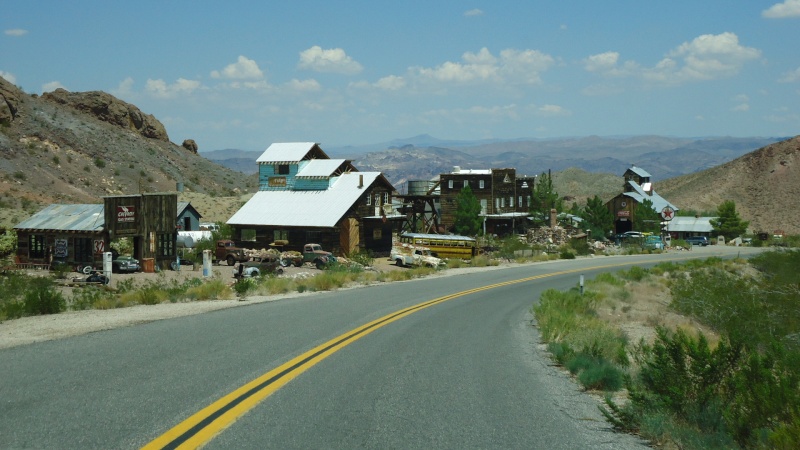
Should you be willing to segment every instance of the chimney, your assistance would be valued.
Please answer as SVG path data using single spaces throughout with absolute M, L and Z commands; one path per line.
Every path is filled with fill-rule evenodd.
M 555 210 L 554 208 L 550 210 L 550 227 L 554 229 L 557 225 L 557 218 L 558 214 L 556 208 Z
M 364 182 L 363 178 L 363 174 L 359 174 L 359 182 L 358 187 L 359 189 L 363 188 Z
M 452 173 L 456 174 L 460 173 L 461 169 L 460 166 L 455 166 L 453 167 L 453 171 Z

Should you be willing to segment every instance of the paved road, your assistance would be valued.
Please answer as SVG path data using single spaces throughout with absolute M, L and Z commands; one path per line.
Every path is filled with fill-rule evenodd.
M 611 432 L 598 411 L 596 400 L 582 393 L 553 366 L 537 346 L 537 330 L 531 326 L 530 306 L 545 288 L 564 289 L 575 285 L 581 273 L 591 276 L 599 266 L 650 262 L 667 258 L 708 256 L 723 249 L 708 248 L 679 254 L 562 261 L 326 293 L 295 299 L 254 305 L 20 347 L 0 350 L 0 448 L 137 448 L 167 434 L 155 447 L 171 446 L 177 436 L 190 445 L 210 439 L 207 448 L 645 448 L 636 438 Z M 222 410 L 218 422 L 199 422 L 194 434 L 171 430 L 205 408 L 204 415 Z M 261 385 L 244 395 L 236 390 L 255 379 Z M 291 361 L 309 352 L 315 354 L 303 362 Z M 264 376 L 273 369 L 285 374 Z

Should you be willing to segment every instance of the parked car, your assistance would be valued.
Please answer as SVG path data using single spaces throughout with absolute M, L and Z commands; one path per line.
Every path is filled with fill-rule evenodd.
M 685 239 L 686 242 L 692 245 L 698 245 L 705 246 L 709 245 L 709 241 L 707 237 L 703 236 L 693 236 Z
M 661 236 L 652 235 L 645 237 L 644 248 L 654 250 L 664 250 L 664 244 L 662 240 Z
M 626 241 L 629 241 L 635 239 L 639 239 L 643 237 L 643 233 L 636 231 L 629 231 L 615 235 L 614 241 L 618 245 Z
M 276 255 L 269 254 L 262 257 L 252 259 L 248 261 L 240 263 L 237 269 L 234 270 L 234 278 L 240 279 L 242 278 L 257 277 L 263 275 L 272 274 L 281 275 L 284 271 L 282 266 L 281 268 L 279 257 Z
M 141 267 L 140 262 L 136 259 L 130 256 L 118 256 L 112 260 L 112 273 L 132 273 L 141 271 Z

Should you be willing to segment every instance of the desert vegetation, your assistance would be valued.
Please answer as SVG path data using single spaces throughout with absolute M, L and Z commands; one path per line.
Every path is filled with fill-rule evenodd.
M 566 292 L 546 291 L 532 310 L 553 358 L 571 372 L 585 388 L 607 393 L 603 413 L 616 429 L 639 434 L 658 444 L 690 449 L 725 448 L 798 448 L 800 444 L 800 318 L 800 274 L 796 269 L 800 264 L 800 250 L 764 252 L 750 260 L 725 261 L 715 258 L 678 264 L 666 263 L 647 269 L 635 267 L 627 271 L 597 276 L 582 295 L 577 288 Z M 666 326 L 658 316 L 651 319 L 652 335 L 631 343 L 626 333 L 597 313 L 602 308 L 612 308 L 626 313 L 633 303 L 630 292 L 643 283 L 659 286 L 670 293 L 669 309 L 689 319 L 680 326 Z

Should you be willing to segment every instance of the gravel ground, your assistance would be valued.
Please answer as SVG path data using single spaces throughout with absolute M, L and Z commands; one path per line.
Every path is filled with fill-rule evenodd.
M 295 292 L 281 295 L 248 297 L 245 302 L 237 299 L 227 300 L 197 301 L 182 303 L 167 303 L 156 305 L 140 305 L 124 308 L 104 310 L 69 311 L 60 314 L 28 317 L 11 320 L 0 323 L 0 349 L 56 339 L 165 319 L 208 312 L 221 309 L 268 301 L 272 301 L 314 294 L 310 292 L 300 293 Z M 158 273 L 113 274 L 109 285 L 112 289 L 120 282 L 133 278 L 137 284 L 151 281 L 162 280 L 168 282 L 175 280 L 181 282 L 188 279 L 202 277 L 202 271 L 184 268 L 180 271 L 165 271 Z M 233 267 L 214 265 L 212 277 L 233 283 Z M 290 267 L 285 269 L 284 276 L 311 276 L 320 272 L 309 265 L 300 268 Z M 394 266 L 388 259 L 375 259 L 373 269 L 379 271 L 408 270 Z M 496 267 L 451 269 L 442 271 L 437 276 L 444 276 L 467 273 L 476 270 L 492 270 Z M 71 296 L 69 291 L 81 287 L 64 287 L 65 296 Z M 80 277 L 80 274 L 74 273 L 67 278 Z

